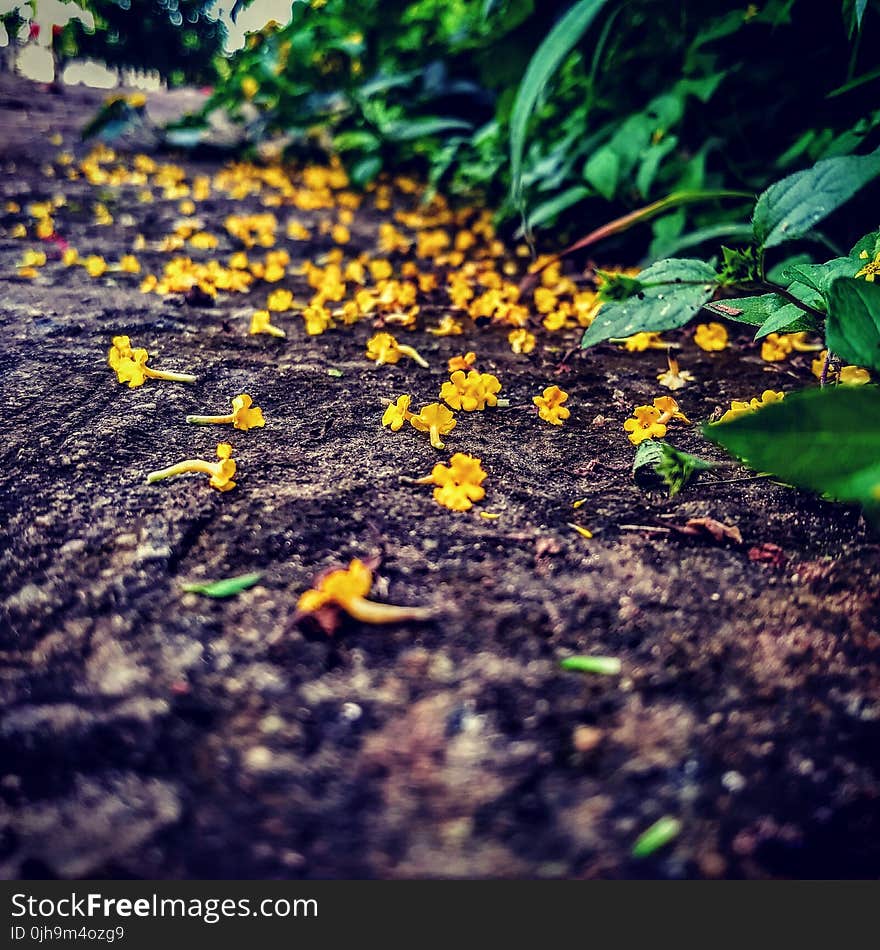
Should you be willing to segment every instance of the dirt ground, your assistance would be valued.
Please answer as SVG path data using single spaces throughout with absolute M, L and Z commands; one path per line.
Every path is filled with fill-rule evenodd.
M 206 308 L 138 291 L 139 277 L 115 274 L 96 279 L 52 260 L 33 281 L 16 274 L 22 252 L 41 243 L 10 237 L 16 217 L 0 210 L 0 394 L 4 411 L 0 466 L 0 876 L 11 877 L 283 878 L 370 877 L 874 877 L 880 874 L 878 594 L 880 542 L 858 513 L 735 469 L 700 478 L 674 500 L 634 484 L 623 422 L 634 406 L 655 397 L 664 353 L 627 354 L 608 344 L 559 362 L 578 336 L 542 335 L 530 356 L 512 355 L 504 328 L 468 326 L 465 337 L 406 336 L 432 364 L 377 367 L 363 358 L 369 323 L 310 337 L 290 319 L 286 341 L 246 334 L 250 315 L 265 300 L 266 284 Z M 382 399 L 410 391 L 417 402 L 435 399 L 448 358 L 471 348 L 500 379 L 512 407 L 462 416 L 447 449 L 477 455 L 488 473 L 486 501 L 468 513 L 450 512 L 400 478 L 425 475 L 441 456 L 411 428 L 396 434 L 381 429 Z M 96 199 L 88 184 L 46 178 L 40 168 L 60 150 L 48 140 L 58 130 L 69 150 L 101 95 L 74 89 L 62 97 L 8 78 L 0 86 L 0 200 Z M 376 600 L 437 608 L 437 621 L 380 628 L 347 621 L 332 639 L 292 621 L 296 600 L 322 569 L 377 555 Z M 697 350 L 688 331 L 671 335 L 697 381 L 678 400 L 692 419 L 703 419 L 732 399 L 809 384 L 809 356 L 766 365 L 740 329 L 731 328 L 736 346 L 718 355 Z M 139 228 L 162 234 L 176 217 L 175 202 L 140 205 L 106 189 L 110 210 L 137 219 L 126 230 L 59 213 L 71 245 L 115 259 Z M 121 387 L 104 361 L 111 337 L 122 332 L 150 350 L 152 366 L 197 372 L 198 383 Z M 193 476 L 146 486 L 144 473 L 188 456 L 210 457 L 220 437 L 234 442 L 240 477 L 235 491 L 218 493 Z M 263 408 L 268 426 L 246 433 L 184 425 L 186 413 L 215 411 L 244 390 Z M 225 601 L 182 592 L 183 583 L 263 570 L 259 585 Z M 553 382 L 570 392 L 571 419 L 559 429 L 528 411 L 532 396 Z M 647 859 L 630 855 L 636 836 L 664 814 L 681 820 L 681 835 Z M 742 545 L 679 535 L 668 528 L 705 515 L 740 528 Z M 619 677 L 565 672 L 558 662 L 576 653 L 619 657 Z M 229 211 L 262 210 L 253 202 L 213 198 L 199 208 L 223 238 L 218 256 L 237 249 L 219 224 Z M 355 222 L 353 244 L 374 251 L 377 216 L 363 211 Z M 671 431 L 676 446 L 720 460 L 694 428 Z M 151 109 L 169 115 L 193 98 L 151 97 Z M 294 261 L 328 250 L 289 244 Z M 215 172 L 220 164 L 183 162 L 189 174 Z M 143 252 L 145 267 L 161 266 L 163 254 Z M 592 541 L 572 531 L 569 521 L 591 528 Z

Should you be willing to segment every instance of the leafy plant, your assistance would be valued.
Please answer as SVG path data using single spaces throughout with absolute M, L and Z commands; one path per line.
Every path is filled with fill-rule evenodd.
M 668 443 L 648 438 L 638 446 L 633 464 L 633 474 L 636 479 L 644 478 L 646 471 L 650 470 L 656 478 L 660 479 L 668 489 L 670 498 L 675 497 L 697 472 L 710 470 L 715 467 L 713 463 L 677 449 Z
M 804 235 L 880 174 L 880 149 L 864 156 L 848 156 L 824 160 L 771 186 L 758 198 L 752 220 L 752 244 L 740 249 L 724 249 L 720 265 L 689 259 L 659 261 L 634 279 L 606 282 L 603 292 L 608 300 L 584 335 L 584 348 L 607 339 L 645 331 L 661 331 L 684 325 L 704 307 L 727 319 L 757 326 L 757 338 L 770 332 L 808 330 L 824 334 L 827 348 L 845 361 L 880 371 L 880 285 L 873 280 L 880 271 L 880 230 L 860 238 L 848 255 L 817 264 L 802 258 L 774 269 L 782 283 L 775 283 L 766 272 L 767 250 Z M 753 468 L 840 500 L 860 502 L 874 517 L 880 512 L 880 395 L 876 386 L 838 386 L 803 392 L 722 423 L 705 425 L 705 435 Z M 649 465 L 676 493 L 700 461 L 662 444 L 645 441 L 635 458 L 635 473 Z M 761 294 L 710 301 L 711 297 L 737 290 L 767 291 Z

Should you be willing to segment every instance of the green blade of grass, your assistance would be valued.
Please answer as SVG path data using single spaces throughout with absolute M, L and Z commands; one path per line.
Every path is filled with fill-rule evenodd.
M 631 851 L 632 856 L 638 858 L 644 858 L 653 854 L 676 838 L 682 830 L 681 822 L 676 818 L 669 816 L 663 816 L 640 835 L 635 842 Z
M 621 672 L 621 662 L 618 658 L 605 656 L 575 656 L 561 660 L 560 665 L 563 670 L 612 676 L 617 675 Z
M 185 584 L 183 591 L 197 593 L 214 598 L 225 598 L 233 596 L 256 585 L 263 576 L 261 572 L 254 572 L 246 574 L 211 582 Z

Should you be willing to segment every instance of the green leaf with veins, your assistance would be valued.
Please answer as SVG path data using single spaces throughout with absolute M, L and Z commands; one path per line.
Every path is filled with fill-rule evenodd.
M 838 386 L 807 390 L 786 396 L 785 400 L 724 423 L 703 425 L 703 434 L 756 471 L 769 473 L 792 485 L 822 493 L 841 501 L 858 502 L 876 514 L 880 505 L 880 389 L 873 386 Z
M 880 284 L 850 277 L 841 277 L 832 283 L 829 300 L 829 314 L 826 326 L 826 339 L 829 349 L 846 362 L 874 370 L 880 370 Z
M 788 176 L 772 185 L 758 197 L 753 217 L 754 238 L 760 247 L 769 248 L 802 237 L 818 223 L 845 203 L 874 178 L 880 175 L 880 148 L 868 155 L 836 157 L 820 161 L 811 168 Z
M 643 331 L 660 331 L 678 328 L 689 322 L 711 298 L 718 285 L 718 276 L 713 267 L 703 261 L 690 259 L 670 259 L 657 262 L 640 273 L 636 293 L 625 299 L 604 304 L 582 338 L 581 346 L 586 348 L 612 338 L 624 338 Z

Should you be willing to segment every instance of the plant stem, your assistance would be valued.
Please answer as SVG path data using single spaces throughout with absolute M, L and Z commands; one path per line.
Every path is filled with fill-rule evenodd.
M 413 347 L 403 344 L 398 344 L 397 348 L 399 352 L 411 358 L 420 366 L 427 369 L 430 365 L 425 361 Z
M 197 381 L 197 377 L 193 375 L 189 374 L 155 370 L 148 367 L 143 367 L 143 372 L 147 377 L 177 382 L 193 383 Z
M 824 321 L 827 315 L 823 312 L 806 304 L 785 288 L 782 287 L 765 280 L 762 287 L 784 298 L 806 313 L 819 319 Z
M 430 608 L 406 607 L 377 603 L 364 598 L 352 598 L 340 604 L 351 617 L 366 623 L 377 624 L 395 623 L 410 620 L 428 620 L 435 614 Z
M 186 473 L 194 472 L 206 474 L 212 476 L 215 474 L 215 466 L 211 463 L 197 459 L 186 460 L 163 469 L 154 471 L 148 474 L 146 478 L 147 483 L 154 483 L 167 478 Z
M 827 379 L 831 363 L 834 357 L 830 349 L 826 350 L 826 355 L 823 364 L 820 377 L 820 387 L 824 388 L 827 382 Z
M 200 425 L 209 424 L 229 424 L 234 422 L 234 415 L 230 414 L 225 416 L 206 416 L 190 415 L 186 417 L 186 422 L 192 424 Z

